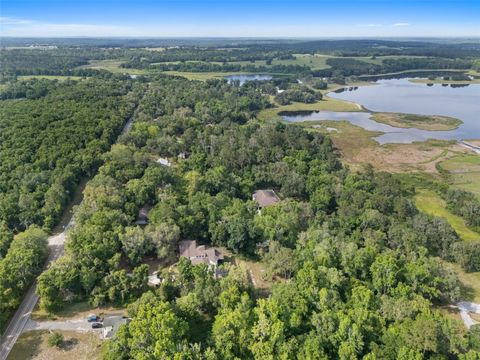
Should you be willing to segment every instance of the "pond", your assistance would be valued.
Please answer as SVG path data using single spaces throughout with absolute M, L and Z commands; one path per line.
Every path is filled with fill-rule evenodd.
M 245 82 L 250 81 L 255 81 L 253 80 L 262 81 L 271 80 L 272 76 L 268 75 L 254 74 L 242 74 L 238 75 L 231 75 L 225 76 L 225 79 L 230 83 L 234 81 L 239 81 L 240 85 L 243 85 Z
M 329 97 L 350 101 L 360 104 L 369 110 L 377 112 L 395 112 L 426 115 L 442 115 L 457 118 L 463 121 L 459 128 L 449 131 L 429 131 L 412 128 L 399 128 L 376 122 L 371 119 L 371 112 L 317 112 L 281 114 L 284 120 L 297 122 L 302 121 L 327 120 L 347 120 L 368 130 L 384 132 L 374 139 L 381 143 L 408 143 L 430 139 L 460 140 L 465 139 L 480 138 L 480 85 L 476 84 L 460 87 L 445 86 L 441 84 L 428 84 L 413 83 L 406 79 L 380 80 L 375 85 L 345 88 L 341 91 L 328 93 Z

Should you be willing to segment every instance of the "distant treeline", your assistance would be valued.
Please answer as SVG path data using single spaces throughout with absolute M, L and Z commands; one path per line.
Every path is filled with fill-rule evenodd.
M 480 42 L 476 41 L 453 42 L 443 41 L 430 42 L 428 41 L 400 41 L 378 40 L 373 39 L 371 40 L 320 40 L 300 42 L 274 42 L 267 44 L 253 44 L 249 48 L 282 51 L 289 51 L 293 53 L 329 53 L 340 56 L 374 56 L 397 55 L 424 56 L 431 56 L 452 58 L 465 57 L 476 57 L 480 56 Z
M 126 66 L 140 68 L 147 68 L 151 63 L 170 62 L 198 61 L 211 62 L 217 62 L 224 63 L 228 62 L 264 60 L 269 61 L 273 59 L 279 59 L 283 60 L 294 59 L 294 57 L 291 53 L 283 51 L 266 51 L 262 49 L 252 49 L 248 48 L 236 49 L 216 49 L 218 48 L 209 49 L 195 48 L 179 48 L 169 49 L 162 51 L 149 52 L 148 54 L 138 54 L 129 60 Z
M 371 75 L 382 74 L 419 69 L 443 69 L 447 70 L 458 69 L 470 69 L 473 65 L 473 61 L 464 59 L 430 58 L 407 58 L 387 59 L 383 60 L 381 65 L 370 63 L 364 61 L 348 58 L 329 58 L 326 62 L 331 68 L 313 71 L 314 76 L 332 77 L 333 76 L 350 76 Z
M 70 71 L 76 71 L 75 67 L 88 64 L 88 60 L 97 60 L 127 58 L 139 53 L 129 49 L 110 49 L 90 47 L 78 47 L 74 48 L 65 48 L 42 50 L 44 49 L 22 49 L 0 50 L 0 73 L 5 74 L 28 75 L 62 75 L 66 74 L 71 75 Z
M 186 62 L 182 63 L 170 63 L 151 65 L 150 68 L 158 69 L 164 71 L 202 72 L 244 72 L 267 73 L 278 73 L 293 74 L 311 71 L 308 67 L 299 65 L 287 65 L 257 66 L 253 64 L 246 64 L 248 65 L 225 63 L 227 64 L 220 64 L 201 62 Z

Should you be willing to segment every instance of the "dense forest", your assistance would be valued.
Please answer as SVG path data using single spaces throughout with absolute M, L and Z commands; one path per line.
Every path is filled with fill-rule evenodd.
M 353 170 L 344 165 L 330 137 L 317 129 L 275 121 L 261 121 L 258 112 L 277 104 L 316 103 L 330 82 L 342 83 L 348 77 L 417 69 L 468 69 L 478 65 L 471 59 L 480 52 L 476 43 L 373 41 L 288 41 L 208 40 L 192 43 L 188 40 L 158 40 L 60 39 L 50 41 L 59 48 L 0 50 L 0 299 L 0 329 L 5 325 L 35 278 L 42 311 L 53 314 L 81 301 L 93 306 L 126 307 L 129 321 L 102 347 L 102 359 L 293 359 L 480 360 L 480 324 L 467 329 L 447 315 L 448 306 L 461 300 L 465 290 L 452 267 L 468 272 L 480 271 L 480 241 L 463 241 L 446 220 L 421 213 L 414 203 L 415 186 L 396 175 L 375 171 L 369 165 Z M 75 208 L 74 225 L 67 232 L 64 255 L 44 269 L 48 254 L 47 239 L 83 179 L 87 180 L 81 204 Z M 470 229 L 480 230 L 480 202 L 469 193 L 444 186 L 437 189 L 448 210 L 462 218 Z M 181 240 L 196 240 L 199 244 L 218 247 L 227 258 L 220 268 L 222 277 L 205 265 L 195 265 L 178 254 Z M 159 73 L 166 70 L 193 72 L 271 72 L 273 80 L 228 83 L 225 79 L 197 81 Z M 273 60 L 295 60 L 294 54 L 312 54 L 320 52 L 337 56 L 326 60 L 329 69 L 313 70 L 307 65 L 272 65 Z M 117 59 L 123 70 L 142 69 L 143 76 L 120 75 L 103 70 L 77 68 L 92 60 Z M 261 210 L 251 195 L 258 189 L 273 189 L 280 201 Z M 256 286 L 251 271 L 237 264 L 237 260 L 259 264 L 267 289 Z M 29 74 L 82 75 L 78 80 L 21 79 L 16 77 Z M 387 58 L 378 63 L 356 60 L 356 56 L 376 57 L 384 55 L 418 55 L 423 57 Z M 153 267 L 159 270 L 160 286 L 150 288 L 147 278 Z M 148 208 L 148 223 L 140 225 L 139 216 Z M 134 120 L 129 131 L 121 132 L 128 120 Z M 35 40 L 23 39 L 20 45 L 30 46 Z M 142 46 L 163 46 L 154 52 Z
M 89 60 L 97 60 L 117 58 L 124 56 L 133 56 L 136 52 L 126 49 L 107 49 L 95 47 L 62 47 L 53 49 L 31 49 L 27 48 L 4 50 L 0 51 L 0 62 L 1 66 L 0 71 L 3 73 L 13 73 L 17 75 L 40 74 L 52 74 L 72 71 L 75 67 L 87 64 Z
M 315 76 L 326 76 L 330 77 L 334 74 L 345 76 L 382 74 L 386 73 L 399 72 L 407 70 L 422 70 L 431 69 L 440 70 L 471 69 L 474 61 L 462 59 L 434 58 L 421 58 L 412 57 L 410 58 L 387 58 L 383 60 L 381 65 L 373 64 L 351 58 L 332 58 L 327 60 L 327 63 L 331 68 L 323 70 L 318 70 L 314 72 Z
M 106 155 L 98 174 L 87 186 L 83 203 L 76 212 L 76 224 L 69 234 L 66 255 L 40 276 L 38 289 L 42 307 L 54 312 L 70 302 L 86 299 L 94 305 L 112 304 L 127 305 L 132 319 L 106 346 L 104 359 L 185 358 L 230 359 L 324 358 L 353 359 L 474 359 L 479 349 L 478 335 L 464 331 L 434 308 L 459 300 L 460 285 L 454 273 L 444 266 L 444 260 L 456 261 L 455 251 L 461 241 L 447 222 L 418 212 L 411 199 L 414 190 L 385 173 L 376 173 L 369 167 L 358 173 L 342 166 L 329 138 L 295 125 L 257 123 L 253 114 L 269 104 L 253 86 L 228 85 L 225 81 L 194 82 L 175 77 L 159 77 L 153 81 L 137 112 L 133 127 Z M 174 267 L 167 266 L 178 261 L 177 246 L 180 239 L 191 239 L 229 249 L 236 256 L 261 259 L 275 283 L 268 298 L 250 286 L 247 272 L 226 263 L 227 276 L 216 281 L 207 266 L 193 266 L 184 258 Z M 274 188 L 282 200 L 276 205 L 259 211 L 250 196 L 258 188 Z M 142 260 L 153 257 L 162 263 L 162 284 L 154 292 L 147 287 L 147 269 Z M 150 206 L 149 223 L 145 228 L 135 225 L 139 208 Z M 166 166 L 155 162 L 160 157 L 171 159 L 173 166 Z
M 80 180 L 93 174 L 101 163 L 103 154 L 117 138 L 139 99 L 142 87 L 122 78 L 62 82 L 46 80 L 32 80 L 21 84 L 15 83 L 4 90 L 12 99 L 0 100 L 0 281 L 1 327 L 18 304 L 31 282 L 43 267 L 47 247 L 40 242 L 33 247 L 29 234 L 36 238 L 43 237 L 35 233 L 41 230 L 31 230 L 34 224 L 49 230 L 57 223 L 66 205 L 70 201 Z M 28 231 L 14 237 L 15 232 Z M 20 265 L 21 271 L 14 270 Z

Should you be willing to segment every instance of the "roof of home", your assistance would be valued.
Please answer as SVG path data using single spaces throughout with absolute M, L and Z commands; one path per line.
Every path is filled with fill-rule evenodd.
M 166 158 L 160 157 L 161 158 L 157 159 L 157 163 L 161 164 L 159 165 L 167 166 L 171 166 L 171 162 Z
M 146 205 L 139 209 L 139 210 L 136 222 L 137 225 L 144 225 L 148 223 L 148 216 L 150 211 L 152 207 L 148 205 Z
M 203 245 L 197 246 L 196 241 L 194 240 L 188 240 L 184 241 L 180 241 L 179 246 L 180 256 L 185 257 L 190 259 L 193 265 L 204 263 L 205 264 L 212 264 L 216 265 L 219 260 L 223 260 L 224 258 L 223 254 L 219 250 L 215 248 L 207 248 Z
M 148 278 L 148 284 L 152 286 L 156 286 L 160 284 L 161 283 L 161 279 L 158 276 L 158 272 L 156 271 L 151 274 L 153 275 L 149 275 Z
M 274 191 L 270 189 L 266 189 L 264 190 L 256 190 L 253 195 L 253 199 L 257 202 L 260 207 L 264 207 L 275 204 L 276 203 L 280 201 L 280 199 Z

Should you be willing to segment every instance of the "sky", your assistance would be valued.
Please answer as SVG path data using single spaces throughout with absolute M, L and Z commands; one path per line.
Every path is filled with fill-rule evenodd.
M 480 0 L 318 0 L 223 0 L 81 0 L 0 0 L 0 36 L 33 37 L 283 37 L 310 37 L 314 38 L 329 37 L 480 37 Z

